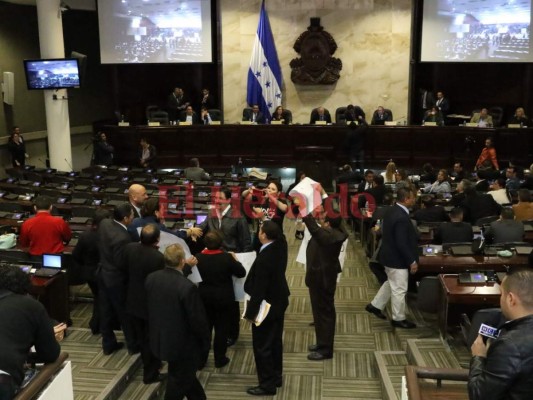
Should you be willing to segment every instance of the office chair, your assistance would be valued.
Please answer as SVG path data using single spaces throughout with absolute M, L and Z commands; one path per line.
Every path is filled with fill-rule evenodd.
M 210 116 L 212 121 L 221 121 L 223 120 L 222 115 L 222 113 L 220 109 L 209 109 L 208 112 Z
M 17 203 L 10 203 L 5 202 L 1 203 L 0 204 L 0 211 L 7 212 L 17 213 L 24 212 L 24 210 L 23 206 Z
M 345 107 L 338 107 L 335 112 L 335 123 L 339 124 L 343 124 L 346 123 L 345 113 L 347 108 L 347 107 L 343 106 Z
M 77 217 L 94 218 L 95 213 L 96 209 L 93 207 L 72 207 L 71 212 L 72 217 Z
M 493 124 L 494 127 L 498 127 L 501 126 L 501 122 L 502 122 L 504 112 L 502 107 L 498 106 L 494 106 L 489 108 L 488 109 L 488 114 L 492 116 Z
M 247 107 L 243 109 L 242 114 L 242 120 L 245 121 L 249 120 L 252 113 L 252 109 L 251 107 Z
M 169 116 L 168 112 L 162 110 L 152 111 L 149 121 L 150 122 L 158 122 L 161 124 L 169 125 Z
M 479 310 L 473 315 L 472 320 L 465 314 L 461 314 L 461 318 L 460 327 L 464 341 L 468 349 L 470 348 L 477 337 L 480 326 L 483 323 L 493 327 L 498 327 L 505 322 L 505 318 L 504 318 L 500 308 L 489 308 L 485 309 Z
M 151 121 L 151 117 L 153 112 L 160 110 L 160 107 L 156 105 L 150 105 L 146 107 L 146 119 L 147 121 Z

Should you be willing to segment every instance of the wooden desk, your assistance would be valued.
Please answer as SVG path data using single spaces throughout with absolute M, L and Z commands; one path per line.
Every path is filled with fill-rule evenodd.
M 458 275 L 454 274 L 439 274 L 439 281 L 441 285 L 440 304 L 438 315 L 438 324 L 442 337 L 446 337 L 449 326 L 456 324 L 459 320 L 460 314 L 465 313 L 471 317 L 475 311 L 485 308 L 496 307 L 500 305 L 500 296 L 501 292 L 499 283 L 475 284 L 462 284 L 458 282 Z
M 158 127 L 138 126 L 124 127 L 112 126 L 98 127 L 107 133 L 108 141 L 115 147 L 115 163 L 136 166 L 140 138 L 144 136 L 158 149 L 158 168 L 186 165 L 191 157 L 199 157 L 203 166 L 231 166 L 241 157 L 247 166 L 282 165 L 294 165 L 306 159 L 312 163 L 321 159 L 321 169 L 346 162 L 345 139 L 348 131 L 346 125 L 318 126 L 310 125 L 223 125 L 162 126 Z M 483 147 L 484 139 L 488 136 L 495 137 L 499 161 L 514 159 L 517 164 L 529 165 L 528 158 L 533 129 L 506 129 L 454 127 L 391 126 L 369 126 L 366 136 L 365 149 L 365 164 L 384 165 L 391 156 L 405 168 L 420 168 L 426 162 L 441 166 L 448 166 L 459 160 L 471 165 Z M 465 145 L 465 137 L 473 137 L 476 141 L 467 149 Z
M 515 255 L 509 258 L 505 258 L 496 256 L 463 256 L 441 255 L 435 256 L 420 256 L 418 273 L 422 276 L 429 275 L 434 275 L 446 273 L 459 273 L 468 270 L 493 270 L 499 272 L 507 272 L 507 266 L 511 269 L 518 267 L 528 267 L 528 256 L 523 256 Z
M 39 300 L 45 307 L 50 317 L 60 322 L 67 323 L 70 319 L 68 281 L 66 272 L 62 272 L 51 278 L 45 278 L 33 276 L 31 278 L 31 283 L 30 294 Z

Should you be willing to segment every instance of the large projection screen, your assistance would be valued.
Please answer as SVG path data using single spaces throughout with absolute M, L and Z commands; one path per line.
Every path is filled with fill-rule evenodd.
M 209 0 L 98 0 L 98 10 L 101 62 L 105 64 L 154 63 L 175 63 L 212 62 L 212 53 L 211 4 Z
M 531 0 L 425 0 L 423 7 L 422 36 L 421 45 L 421 62 L 533 62 L 533 54 L 530 43 L 531 9 Z

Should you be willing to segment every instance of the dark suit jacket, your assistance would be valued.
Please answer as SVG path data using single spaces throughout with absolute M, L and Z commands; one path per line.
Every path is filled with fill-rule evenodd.
M 79 238 L 77 244 L 73 250 L 72 255 L 76 263 L 80 266 L 82 278 L 87 281 L 96 281 L 96 274 L 100 258 L 98 248 L 98 235 L 97 231 L 91 229 L 82 233 Z
M 165 268 L 149 275 L 146 280 L 145 286 L 147 297 L 148 310 L 150 347 L 154 355 L 161 360 L 178 362 L 190 369 L 195 370 L 204 363 L 207 358 L 210 346 L 210 332 L 204 307 L 196 286 L 179 271 L 171 268 Z
M 165 267 L 164 256 L 154 247 L 144 245 L 140 243 L 128 243 L 124 249 L 124 268 L 127 272 L 128 277 L 126 303 L 126 311 L 132 315 L 144 319 L 148 319 L 148 313 L 145 286 L 145 282 L 148 275 Z
M 489 182 L 485 179 L 482 180 L 478 181 L 477 181 L 475 185 L 476 191 L 481 192 L 488 192 L 490 188 Z
M 200 253 L 196 255 L 198 262 L 197 266 L 203 281 L 199 285 L 199 291 L 204 302 L 215 303 L 222 305 L 232 304 L 235 300 L 232 276 L 240 278 L 246 276 L 246 271 L 240 262 L 236 261 L 231 254 L 225 252 L 221 252 L 217 254 L 206 254 Z
M 366 180 L 362 179 L 364 180 L 358 185 L 358 193 L 367 192 L 371 189 L 365 190 L 366 183 L 367 184 Z M 372 185 L 374 185 L 373 182 Z
M 446 99 L 444 96 L 439 105 L 438 103 L 437 105 L 438 99 L 435 101 L 435 105 L 438 106 L 438 107 L 444 117 L 445 116 L 448 114 L 450 107 L 450 106 L 449 102 L 447 98 Z
M 113 159 L 114 147 L 106 141 L 100 140 L 94 144 L 94 164 L 99 165 L 104 165 L 108 166 L 113 163 Z
M 123 259 L 124 247 L 132 241 L 127 230 L 117 222 L 112 219 L 105 219 L 100 224 L 98 230 L 98 247 L 100 258 L 98 274 L 103 280 L 107 287 L 111 287 L 125 284 L 127 277 L 124 267 Z
M 473 232 L 472 225 L 466 222 L 443 222 L 435 231 L 434 242 L 438 244 L 454 243 L 467 242 L 472 242 L 473 238 Z
M 255 122 L 258 124 L 263 124 L 265 123 L 265 119 L 264 114 L 260 111 L 259 111 L 256 117 L 256 118 Z M 246 114 L 243 119 L 245 121 L 252 121 L 253 111 L 250 109 Z
M 232 216 L 233 209 L 230 209 L 222 219 L 222 224 L 220 229 L 218 218 L 209 215 L 207 219 L 201 224 L 199 226 L 205 234 L 207 231 L 218 231 L 223 233 L 223 243 L 222 247 L 227 251 L 240 252 L 247 252 L 252 251 L 251 237 L 247 222 L 244 217 L 234 218 Z
M 209 176 L 205 171 L 203 168 L 197 167 L 189 167 L 184 170 L 184 175 L 186 179 L 190 179 L 194 181 L 198 181 L 209 180 Z
M 379 262 L 386 267 L 393 268 L 407 269 L 414 261 L 418 262 L 418 243 L 417 234 L 408 214 L 397 204 L 388 209 L 384 217 L 382 225 L 382 244 L 379 255 Z
M 487 194 L 474 194 L 476 195 L 466 197 L 463 203 L 463 207 L 465 211 L 464 216 L 464 220 L 471 223 L 473 226 L 477 220 L 483 217 L 499 215 L 500 214 L 501 206 L 497 203 L 491 195 Z
M 341 270 L 341 266 L 339 260 L 339 256 L 343 243 L 348 237 L 346 233 L 339 229 L 323 228 L 318 225 L 312 215 L 310 213 L 302 219 L 312 235 L 306 250 L 306 259 L 307 265 L 305 281 L 306 285 L 311 288 L 318 286 L 328 291 L 335 291 L 337 275 Z
M 198 116 L 197 113 L 193 111 L 192 116 L 192 123 L 193 125 L 201 123 Z M 185 122 L 187 118 L 187 116 L 186 112 L 182 112 L 180 115 L 180 120 L 181 122 Z
M 422 208 L 416 211 L 413 216 L 413 219 L 417 221 L 417 223 L 424 222 L 444 222 L 449 220 L 448 216 L 446 212 L 443 207 L 439 206 L 434 206 L 427 208 Z
M 392 121 L 392 115 L 385 111 L 383 113 L 380 118 L 378 111 L 377 109 L 373 114 L 371 121 L 372 126 L 373 125 L 383 125 L 385 121 Z
M 260 305 L 263 300 L 271 304 L 271 307 L 267 318 L 279 318 L 283 316 L 288 304 L 288 298 L 290 293 L 286 279 L 285 274 L 288 256 L 286 243 L 281 239 L 275 241 L 259 252 L 256 259 L 252 265 L 244 285 L 244 291 L 252 297 L 248 303 L 245 317 L 250 320 L 254 320 L 258 313 Z
M 315 108 L 312 113 L 311 116 L 310 120 L 310 124 L 314 124 L 315 122 L 320 120 L 318 113 Z M 326 123 L 332 123 L 331 116 L 328 110 L 325 110 L 324 115 L 324 121 L 328 122 Z
M 492 243 L 498 243 L 521 242 L 524 240 L 524 226 L 522 222 L 514 220 L 499 220 L 491 223 L 489 228 L 486 230 L 485 235 L 489 241 L 492 240 Z

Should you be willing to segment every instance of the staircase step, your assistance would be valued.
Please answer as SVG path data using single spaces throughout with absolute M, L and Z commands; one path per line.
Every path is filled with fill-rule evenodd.
M 439 368 L 462 368 L 454 352 L 439 339 L 407 339 L 407 356 L 411 364 L 419 366 Z
M 130 381 L 122 394 L 122 398 L 130 400 L 154 400 L 162 397 L 164 391 L 165 383 L 159 382 L 147 385 L 143 383 L 143 371 L 141 366 L 136 372 Z
M 409 364 L 406 352 L 400 351 L 376 351 L 374 353 L 381 381 L 383 400 L 400 400 L 401 398 L 402 377 L 405 376 L 405 366 Z

